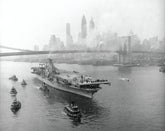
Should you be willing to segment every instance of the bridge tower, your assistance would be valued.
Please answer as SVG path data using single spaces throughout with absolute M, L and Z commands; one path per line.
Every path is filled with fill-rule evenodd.
M 128 56 L 128 60 L 129 64 L 132 64 L 132 45 L 131 44 L 132 40 L 132 36 L 128 36 L 128 54 L 127 52 Z
M 119 53 L 118 51 L 119 55 L 119 64 L 132 64 L 132 48 L 131 41 L 132 43 L 131 39 L 132 41 L 132 36 L 130 35 L 128 36 L 126 36 L 122 37 L 122 41 L 119 47 Z

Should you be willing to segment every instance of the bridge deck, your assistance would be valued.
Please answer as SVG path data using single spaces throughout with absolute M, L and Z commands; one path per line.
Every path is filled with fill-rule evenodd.
M 26 55 L 33 55 L 48 54 L 58 54 L 73 53 L 121 53 L 118 51 L 102 50 L 60 50 L 56 51 L 28 51 L 16 52 L 0 53 L 0 57 L 11 56 Z M 140 53 L 147 54 L 145 53 L 160 54 L 165 54 L 165 52 L 160 52 L 144 51 L 132 51 L 132 53 Z

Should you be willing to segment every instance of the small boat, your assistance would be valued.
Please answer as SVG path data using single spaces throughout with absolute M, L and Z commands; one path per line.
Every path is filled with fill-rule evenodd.
M 13 87 L 12 86 L 10 93 L 12 95 L 16 95 L 17 93 L 16 89 Z
M 9 78 L 9 80 L 18 81 L 18 77 L 17 79 L 16 75 L 13 75 L 13 76 Z
M 12 104 L 11 107 L 11 111 L 16 112 L 21 108 L 21 102 L 17 101 L 17 99 L 15 99 Z
M 44 83 L 43 82 L 42 87 L 40 87 L 41 90 L 45 92 L 49 92 L 49 90 L 46 84 Z
M 160 67 L 159 71 L 162 72 L 164 72 L 165 74 L 165 66 L 161 66 L 163 67 Z
M 128 81 L 129 83 L 129 79 L 127 78 L 120 78 L 120 80 L 124 81 Z
M 28 84 L 26 82 L 23 78 L 23 80 L 21 84 L 22 85 L 24 86 Z
M 82 116 L 80 111 L 77 105 L 73 104 L 75 103 L 73 101 L 72 103 L 64 108 L 64 110 L 67 115 L 75 120 L 79 120 L 79 122 Z

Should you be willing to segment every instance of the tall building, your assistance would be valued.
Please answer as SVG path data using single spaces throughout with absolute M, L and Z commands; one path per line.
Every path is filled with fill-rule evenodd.
M 90 31 L 94 30 L 95 26 L 95 24 L 93 20 L 93 18 L 91 18 L 89 25 L 89 29 Z
M 87 24 L 85 16 L 83 14 L 81 25 L 81 38 L 85 39 L 87 36 Z
M 64 45 L 62 41 L 61 42 L 60 38 L 56 37 L 55 35 L 51 35 L 49 41 L 49 43 L 45 45 L 44 44 L 43 50 L 51 51 L 64 49 Z
M 70 36 L 70 23 L 67 23 L 66 26 L 66 35 Z
M 68 46 L 68 47 L 72 45 L 73 43 L 73 39 L 71 35 L 70 27 L 70 23 L 67 23 L 66 26 L 66 46 Z
M 55 35 L 51 35 L 49 41 L 49 45 L 50 47 L 55 45 L 56 43 L 56 36 Z
M 39 51 L 39 46 L 38 45 L 34 45 L 34 51 Z

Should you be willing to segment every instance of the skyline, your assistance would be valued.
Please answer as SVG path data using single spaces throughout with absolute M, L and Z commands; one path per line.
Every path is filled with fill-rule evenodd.
M 103 32 L 110 31 L 118 33 L 120 37 L 120 35 L 127 35 L 131 29 L 135 33 L 142 39 L 157 36 L 161 39 L 165 36 L 164 28 L 165 18 L 164 19 L 165 14 L 164 11 L 165 9 L 163 0 L 125 0 L 124 2 L 120 0 L 105 0 L 101 1 L 97 0 L 83 1 L 82 0 L 78 1 L 74 0 L 68 1 L 65 0 L 57 1 L 50 0 L 46 1 L 44 0 L 40 1 L 36 0 L 24 1 L 18 0 L 14 1 L 8 0 L 0 0 L 0 16 L 1 20 L 0 27 L 0 41 L 3 45 L 15 47 L 20 48 L 32 49 L 36 44 L 40 46 L 40 48 L 49 41 L 50 35 L 54 34 L 61 39 L 65 44 L 66 32 L 66 23 L 70 23 L 71 27 L 71 32 L 74 41 L 77 41 L 78 34 L 81 30 L 81 20 L 83 15 L 85 15 L 87 20 L 87 27 L 89 27 L 90 18 L 94 18 L 95 26 L 98 32 L 102 33 Z

